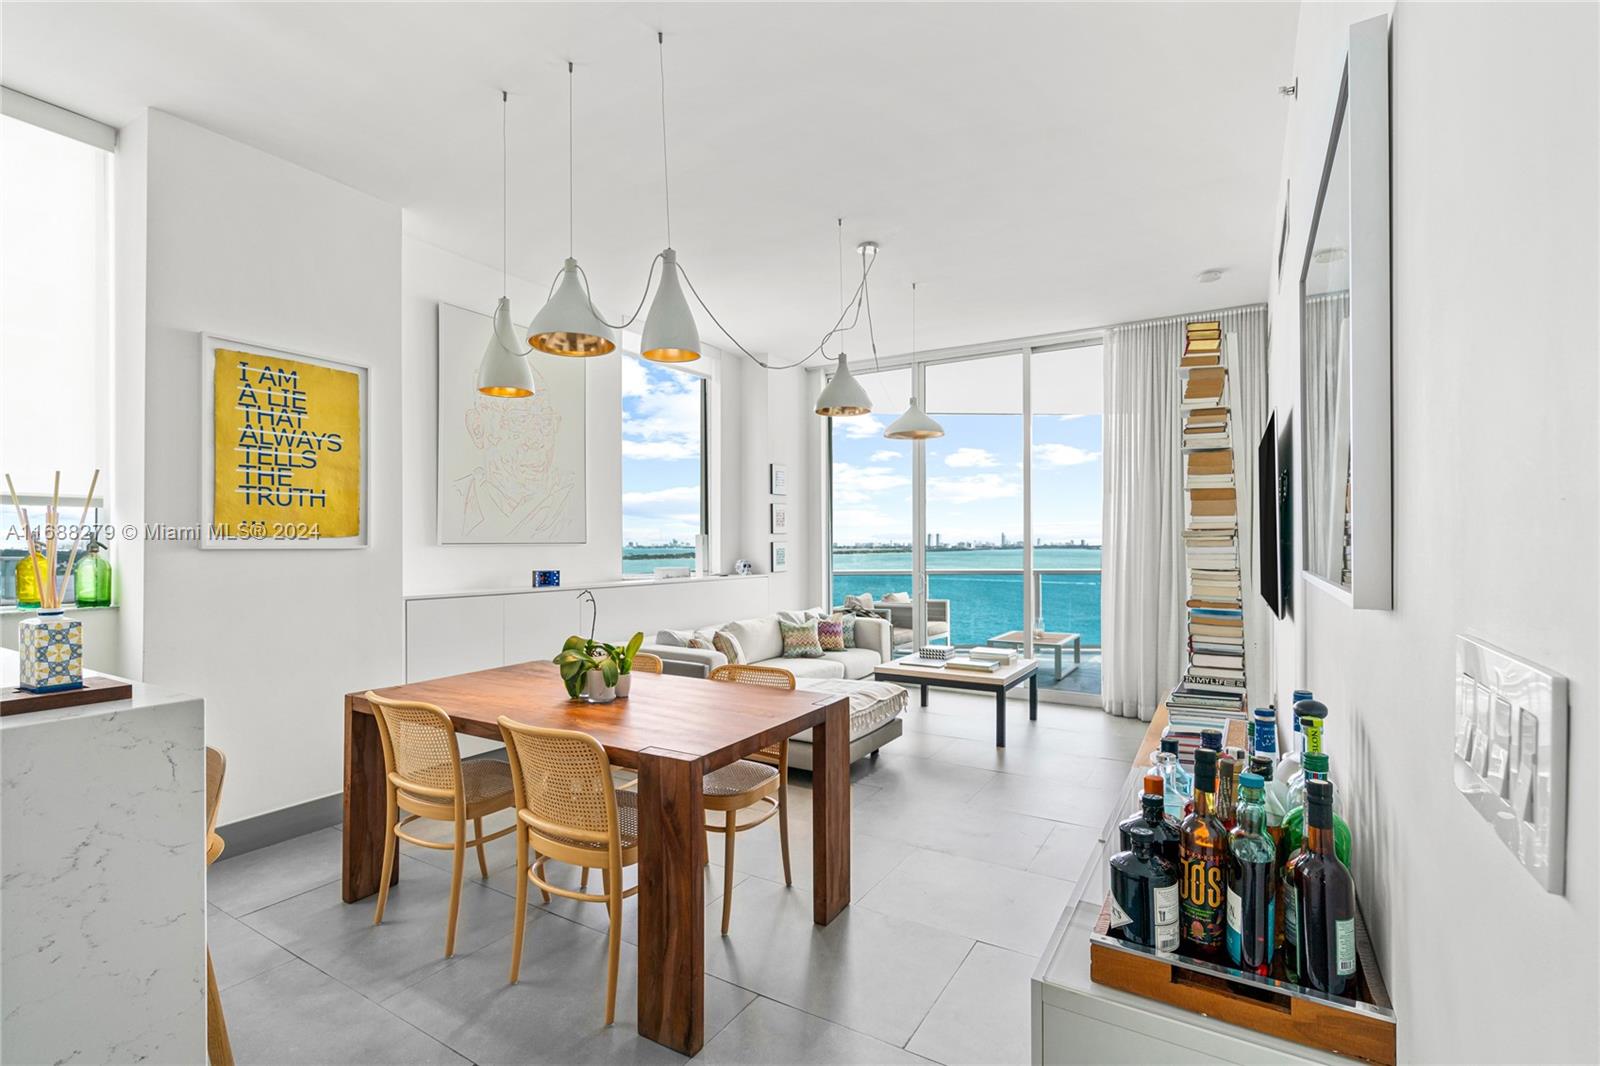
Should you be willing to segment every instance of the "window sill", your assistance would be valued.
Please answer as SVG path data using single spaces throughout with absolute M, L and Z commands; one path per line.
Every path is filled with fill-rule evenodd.
M 69 613 L 76 613 L 92 611 L 113 611 L 118 609 L 120 605 L 114 604 L 109 606 L 79 607 L 72 605 L 66 605 L 62 609 Z M 37 613 L 37 608 L 20 608 L 14 605 L 0 606 L 0 615 L 27 615 Z

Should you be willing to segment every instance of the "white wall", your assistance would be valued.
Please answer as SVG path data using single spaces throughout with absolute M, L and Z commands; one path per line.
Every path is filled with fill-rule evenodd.
M 143 314 L 143 412 L 129 412 L 136 400 L 139 353 L 119 346 L 119 437 L 143 427 L 144 492 L 129 502 L 127 481 L 117 487 L 119 506 L 142 507 L 144 521 L 185 525 L 199 522 L 199 455 L 206 443 L 198 414 L 202 330 L 369 366 L 370 547 L 362 550 L 200 550 L 191 543 L 146 542 L 141 587 L 130 587 L 130 571 L 123 570 L 123 624 L 142 635 L 142 651 L 125 639 L 125 660 L 135 677 L 205 697 L 207 742 L 228 754 L 229 771 L 220 818 L 225 823 L 338 791 L 342 778 L 342 696 L 350 690 L 398 682 L 402 673 L 401 528 L 400 221 L 398 209 L 350 188 L 153 109 L 144 119 L 144 152 L 118 157 L 119 184 L 145 182 L 145 258 L 142 279 L 119 261 L 119 338 L 137 341 L 137 316 Z
M 819 468 L 814 451 L 815 434 L 824 421 L 814 414 L 816 377 L 800 369 L 765 371 L 747 362 L 742 390 L 745 422 L 742 443 L 744 507 L 739 526 L 745 555 L 760 573 L 770 570 L 770 544 L 776 539 L 788 543 L 788 570 L 772 576 L 770 584 L 773 607 L 782 609 L 824 605 L 826 594 L 812 563 L 818 532 L 815 521 L 820 509 Z M 788 535 L 775 538 L 770 531 L 770 504 L 783 501 L 788 507 Z M 788 491 L 785 497 L 770 496 L 769 466 L 776 462 L 787 467 Z
M 1280 623 L 1280 699 L 1305 684 L 1333 708 L 1328 733 L 1334 769 L 1355 837 L 1358 890 L 1398 1009 L 1401 1061 L 1597 1061 L 1596 1003 L 1600 1001 L 1600 795 L 1600 666 L 1600 568 L 1595 533 L 1600 516 L 1597 206 L 1597 12 L 1594 6 L 1399 4 L 1392 30 L 1392 140 L 1395 611 L 1353 612 L 1300 582 L 1294 622 Z M 1526 874 L 1451 785 L 1453 637 L 1470 632 L 1569 676 L 1571 708 L 1566 893 L 1549 896 Z M 1298 395 L 1295 289 L 1338 86 L 1346 26 L 1388 4 L 1302 5 L 1295 65 L 1300 87 L 1287 135 L 1283 175 L 1294 183 L 1285 281 L 1273 299 L 1272 393 L 1281 417 Z

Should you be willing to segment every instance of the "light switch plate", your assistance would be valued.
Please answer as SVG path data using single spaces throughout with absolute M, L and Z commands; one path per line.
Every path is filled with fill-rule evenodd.
M 1548 892 L 1564 894 L 1568 710 L 1566 678 L 1470 636 L 1458 635 L 1456 647 L 1454 774 L 1455 786 L 1495 831 L 1498 837 Z

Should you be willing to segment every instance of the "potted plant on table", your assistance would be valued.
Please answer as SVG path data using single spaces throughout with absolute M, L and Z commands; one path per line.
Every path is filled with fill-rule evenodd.
M 609 703 L 617 698 L 616 686 L 620 675 L 619 665 L 610 652 L 610 646 L 575 635 L 568 638 L 562 649 L 554 659 L 570 697 L 597 703 Z

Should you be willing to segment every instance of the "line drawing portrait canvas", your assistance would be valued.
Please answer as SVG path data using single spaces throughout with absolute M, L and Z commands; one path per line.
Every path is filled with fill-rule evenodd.
M 438 307 L 438 535 L 440 543 L 583 543 L 586 539 L 585 451 L 586 368 L 584 359 L 555 357 L 536 352 L 529 356 L 537 389 L 531 398 L 487 397 L 476 390 L 477 369 L 493 325 L 488 315 L 442 303 Z

